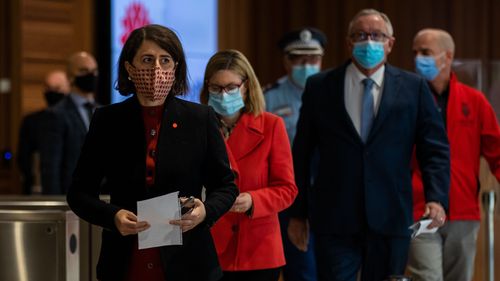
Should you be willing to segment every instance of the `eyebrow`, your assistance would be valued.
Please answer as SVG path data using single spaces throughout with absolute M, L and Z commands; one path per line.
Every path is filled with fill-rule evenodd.
M 428 52 L 432 50 L 429 48 L 416 48 L 413 50 L 423 52 Z
M 142 53 L 141 57 L 145 57 L 147 56 L 151 57 L 155 57 L 155 55 L 147 53 L 143 54 Z M 160 57 L 167 57 L 172 58 L 172 56 L 168 54 L 164 54 L 166 55 L 160 55 Z

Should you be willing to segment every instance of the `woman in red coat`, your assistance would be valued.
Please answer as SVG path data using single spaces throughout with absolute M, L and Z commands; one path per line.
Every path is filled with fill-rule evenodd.
M 284 123 L 279 117 L 264 111 L 265 105 L 262 91 L 252 67 L 243 54 L 235 50 L 218 51 L 209 61 L 205 73 L 205 77 L 200 99 L 202 103 L 212 106 L 218 115 L 221 130 L 225 137 L 231 165 L 236 174 L 236 184 L 239 188 L 240 193 L 230 211 L 213 226 L 212 231 L 220 263 L 224 272 L 223 280 L 278 280 L 280 267 L 285 264 L 283 249 L 278 218 L 278 213 L 291 205 L 297 194 L 297 189 L 295 184 L 290 146 Z

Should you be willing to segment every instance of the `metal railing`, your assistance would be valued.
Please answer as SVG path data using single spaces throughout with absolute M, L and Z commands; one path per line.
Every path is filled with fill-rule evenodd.
M 486 281 L 494 281 L 495 277 L 494 268 L 495 270 L 494 263 L 494 221 L 495 207 L 497 196 L 495 191 L 489 191 L 482 194 L 482 199 L 483 207 L 485 211 L 486 215 L 485 222 L 486 220 L 486 226 L 485 237 L 486 235 L 485 243 L 487 256 L 486 263 Z

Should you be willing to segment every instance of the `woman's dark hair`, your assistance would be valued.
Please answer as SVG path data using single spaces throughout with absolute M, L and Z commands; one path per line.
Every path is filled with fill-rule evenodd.
M 160 25 L 147 25 L 132 31 L 124 45 L 119 58 L 118 65 L 118 77 L 114 88 L 119 91 L 121 95 L 125 95 L 135 94 L 136 91 L 134 83 L 128 79 L 129 75 L 125 67 L 125 61 L 131 63 L 142 43 L 146 40 L 152 41 L 171 55 L 176 65 L 175 76 L 175 80 L 172 86 L 170 94 L 179 95 L 186 93 L 188 91 L 187 76 L 187 70 L 185 57 L 183 49 L 179 39 L 175 33 L 170 29 Z

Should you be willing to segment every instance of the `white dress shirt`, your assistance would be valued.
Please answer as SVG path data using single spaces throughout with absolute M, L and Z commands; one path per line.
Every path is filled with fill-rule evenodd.
M 361 117 L 362 105 L 364 88 L 363 79 L 370 78 L 375 82 L 372 88 L 372 92 L 374 99 L 374 115 L 377 115 L 382 95 L 384 77 L 385 65 L 383 65 L 374 73 L 369 77 L 365 76 L 356 66 L 353 62 L 347 66 L 345 77 L 344 92 L 345 107 L 358 134 L 360 134 L 361 126 Z

